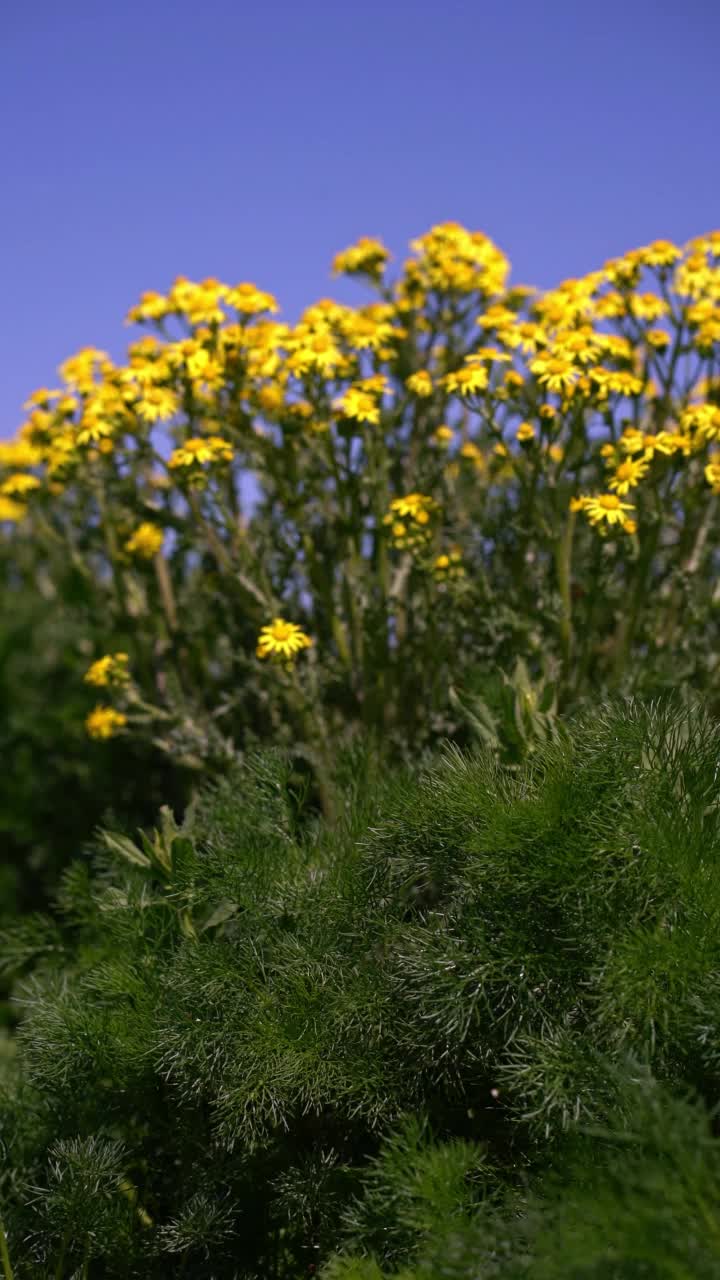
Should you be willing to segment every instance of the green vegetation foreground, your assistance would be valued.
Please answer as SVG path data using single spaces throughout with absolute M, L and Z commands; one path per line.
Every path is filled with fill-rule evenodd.
M 342 807 L 333 825 L 307 811 L 281 752 L 262 752 L 199 798 L 180 830 L 166 809 L 157 831 L 136 840 L 106 832 L 92 870 L 78 860 L 64 873 L 55 922 L 32 916 L 4 938 L 3 951 L 24 1014 L 16 1044 L 2 1059 L 0 1204 L 6 1238 L 4 1273 L 18 1280 L 192 1276 L 194 1280 L 294 1280 L 315 1273 L 341 1280 L 514 1278 L 598 1280 L 711 1280 L 720 1270 L 720 1151 L 714 1120 L 720 1065 L 720 810 L 718 798 L 720 727 L 700 710 L 628 703 L 587 714 L 513 773 L 484 752 L 464 754 L 449 746 L 431 768 L 387 774 L 352 750 L 340 760 Z

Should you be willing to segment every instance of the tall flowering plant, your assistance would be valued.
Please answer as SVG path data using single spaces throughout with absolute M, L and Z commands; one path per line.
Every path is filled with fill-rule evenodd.
M 257 738 L 293 742 L 324 772 L 338 737 L 352 725 L 391 744 L 418 748 L 434 737 L 456 734 L 473 697 L 491 729 L 504 707 L 516 729 L 537 711 L 573 706 L 598 689 L 654 689 L 681 679 L 712 691 L 716 664 L 717 495 L 720 491 L 720 231 L 679 246 L 658 240 L 546 293 L 510 284 L 508 259 L 488 237 L 448 221 L 411 243 L 411 256 L 394 272 L 382 242 L 367 237 L 335 257 L 334 270 L 364 283 L 370 299 L 353 307 L 322 298 L 290 326 L 280 320 L 275 298 L 252 284 L 178 278 L 167 293 L 147 292 L 127 316 L 145 332 L 131 342 L 124 365 L 89 347 L 61 365 L 59 388 L 34 391 L 16 439 L 0 446 L 0 521 L 19 548 L 35 547 L 48 574 L 87 617 L 89 682 L 98 693 L 86 723 L 92 738 L 141 733 L 187 764 L 203 767 Z M 511 686 L 511 704 L 487 691 Z

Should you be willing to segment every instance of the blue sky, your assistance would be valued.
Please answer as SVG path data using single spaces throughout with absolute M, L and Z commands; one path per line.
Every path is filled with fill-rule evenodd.
M 355 297 L 354 286 L 330 279 L 331 256 L 362 234 L 380 235 L 396 255 L 404 255 L 408 240 L 439 220 L 454 219 L 489 233 L 511 257 L 514 280 L 544 286 L 601 265 L 606 258 L 660 236 L 682 241 L 720 225 L 719 107 L 716 85 L 720 27 L 718 0 L 650 0 L 461 2 L 457 0 L 149 0 L 38 0 L 5 7 L 0 58 L 0 142 L 4 191 L 0 214 L 4 287 L 0 435 L 11 435 L 21 420 L 21 402 L 38 385 L 54 385 L 56 364 L 82 345 L 98 345 L 120 358 L 128 337 L 122 316 L 144 288 L 165 289 L 176 275 L 253 281 L 277 294 L 288 320 L 318 296 Z

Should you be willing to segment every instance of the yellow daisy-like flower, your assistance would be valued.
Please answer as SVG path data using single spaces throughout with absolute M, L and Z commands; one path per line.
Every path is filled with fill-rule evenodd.
M 174 450 L 168 462 L 169 468 L 189 468 L 208 463 L 229 462 L 233 456 L 232 446 L 226 441 L 219 437 L 211 435 L 207 437 L 192 437 L 186 440 L 183 445 Z
M 597 366 L 589 371 L 589 376 L 604 393 L 610 392 L 630 396 L 638 395 L 642 392 L 643 384 L 642 380 L 629 372 L 608 369 L 601 366 Z
M 609 483 L 609 488 L 615 491 L 620 495 L 625 495 L 631 487 L 635 487 L 646 474 L 648 467 L 648 460 L 644 457 L 634 460 L 629 458 L 620 463 Z
M 376 279 L 381 276 L 390 257 L 389 251 L 385 247 L 380 240 L 369 237 L 361 237 L 356 243 L 345 250 L 335 255 L 332 265 L 333 274 L 364 274 Z
M 460 395 L 471 395 L 485 390 L 489 384 L 489 376 L 487 367 L 483 364 L 479 363 L 472 365 L 467 365 L 446 375 L 443 379 L 443 384 L 447 391 L 456 393 Z
M 409 517 L 421 524 L 429 523 L 431 513 L 437 510 L 437 504 L 432 497 L 418 493 L 412 493 L 394 500 L 390 504 L 392 510 L 402 517 Z
M 432 567 L 433 577 L 439 582 L 459 579 L 465 576 L 466 571 L 462 563 L 462 553 L 459 547 L 453 546 L 448 553 L 442 553 L 435 558 Z
M 14 501 L 10 498 L 0 495 L 0 523 L 17 523 L 27 514 L 27 507 L 23 504 Z
M 312 645 L 312 640 L 299 626 L 278 617 L 261 629 L 256 650 L 257 656 L 262 659 L 269 657 L 292 661 L 297 652 Z
M 14 440 L 0 442 L 0 466 L 15 467 L 29 467 L 39 464 L 42 459 L 42 451 L 22 436 Z
M 225 296 L 225 302 L 243 315 L 256 315 L 264 312 L 275 313 L 279 310 L 278 303 L 273 294 L 259 290 L 253 283 L 243 282 L 232 288 L 227 289 Z
M 172 418 L 177 411 L 179 403 L 175 392 L 167 388 L 149 386 L 144 389 L 142 397 L 137 404 L 137 412 L 142 419 L 151 423 L 157 421 L 167 421 Z
M 433 388 L 432 378 L 428 370 L 421 370 L 412 374 L 405 380 L 405 384 L 409 391 L 419 397 L 426 397 L 432 394 Z
M 466 441 L 461 447 L 459 451 L 459 456 L 468 461 L 472 462 L 479 471 L 485 468 L 485 458 L 479 447 L 472 441 Z
M 125 543 L 125 549 L 129 554 L 138 556 L 143 559 L 152 559 L 162 546 L 164 538 L 164 531 L 151 522 L 142 522 Z
M 522 422 L 518 427 L 516 431 L 516 439 L 521 443 L 528 442 L 534 439 L 536 435 L 535 427 L 530 423 L 526 422 Z
M 440 447 L 446 448 L 452 440 L 454 435 L 453 429 L 442 423 L 432 434 L 431 439 Z
M 380 405 L 377 397 L 377 393 L 359 386 L 350 386 L 334 406 L 341 412 L 344 417 L 360 422 L 364 421 L 376 425 L 380 423 Z
M 595 526 L 606 523 L 611 526 L 618 524 L 623 526 L 628 518 L 625 513 L 634 511 L 633 505 L 622 502 L 616 494 L 609 493 L 591 496 L 587 496 L 582 499 L 582 507 L 591 524 Z
M 41 487 L 41 482 L 36 476 L 25 473 L 16 473 L 7 478 L 0 486 L 0 492 L 3 496 L 11 498 L 16 497 L 23 497 Z
M 106 740 L 116 735 L 124 726 L 127 722 L 127 717 L 113 708 L 107 706 L 97 705 L 91 713 L 86 717 L 85 726 L 88 734 L 91 738 L 99 740 Z
M 130 680 L 128 667 L 129 661 L 129 655 L 125 652 L 117 652 L 117 653 L 105 655 L 94 662 L 85 674 L 84 681 L 97 687 L 106 687 L 125 684 Z
M 642 262 L 648 267 L 659 267 L 673 265 L 682 255 L 681 250 L 671 242 L 666 240 L 657 240 L 638 251 Z
M 646 337 L 649 344 L 657 350 L 661 350 L 667 347 L 670 342 L 670 335 L 665 331 L 659 328 L 652 328 L 647 331 Z
M 620 448 L 626 453 L 633 455 L 646 449 L 647 445 L 646 440 L 646 434 L 639 429 L 634 427 L 629 427 L 624 430 L 619 441 Z
M 439 506 L 432 497 L 418 493 L 412 493 L 391 501 L 389 512 L 383 518 L 383 523 L 390 526 L 394 543 L 397 549 L 411 549 L 425 544 L 431 536 L 433 518 L 439 513 Z
M 141 295 L 140 302 L 130 309 L 126 318 L 125 324 L 138 323 L 145 320 L 158 320 L 166 316 L 170 308 L 167 299 L 156 291 L 146 291 Z
M 720 454 L 709 462 L 704 471 L 705 477 L 708 482 L 712 487 L 713 492 L 717 494 L 720 493 Z
M 713 440 L 720 436 L 720 407 L 710 403 L 704 403 L 689 406 L 683 411 L 680 417 L 680 425 L 685 432 L 694 430 L 705 440 Z
M 537 376 L 539 382 L 547 387 L 550 392 L 562 393 L 572 388 L 580 376 L 578 371 L 572 362 L 563 356 L 551 355 L 542 355 L 530 362 L 530 371 Z

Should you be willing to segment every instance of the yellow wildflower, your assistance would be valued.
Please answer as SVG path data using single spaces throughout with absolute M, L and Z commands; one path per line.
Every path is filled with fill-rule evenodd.
M 145 320 L 159 320 L 167 315 L 170 309 L 167 299 L 162 295 L 154 291 L 146 291 L 141 295 L 140 302 L 130 309 L 126 317 L 126 324 L 138 323 Z
M 453 439 L 454 433 L 450 427 L 442 423 L 432 434 L 431 438 L 435 443 L 441 447 L 446 448 Z
M 36 476 L 26 473 L 15 473 L 7 478 L 0 486 L 0 494 L 9 498 L 22 498 L 41 487 L 41 482 Z
M 178 398 L 175 392 L 168 388 L 148 386 L 144 390 L 141 398 L 137 404 L 137 412 L 146 422 L 166 421 L 172 418 L 178 409 Z
M 442 380 L 444 386 L 447 391 L 467 396 L 484 391 L 489 386 L 489 377 L 488 370 L 482 363 L 472 365 L 467 364 L 463 367 L 446 375 Z
M 612 479 L 609 483 L 609 488 L 624 496 L 631 487 L 635 487 L 646 474 L 648 467 L 648 460 L 643 457 L 635 460 L 629 458 L 619 464 Z
M 420 370 L 406 378 L 405 384 L 409 391 L 419 397 L 426 397 L 431 395 L 433 390 L 432 378 L 428 370 Z
M 601 366 L 597 366 L 589 371 L 589 375 L 593 382 L 605 393 L 611 392 L 627 396 L 639 395 L 643 388 L 643 380 L 628 372 L 608 369 Z
M 468 441 L 463 443 L 459 451 L 459 456 L 473 463 L 479 471 L 485 468 L 485 458 L 478 446 L 473 441 Z
M 663 349 L 669 345 L 670 341 L 670 335 L 665 331 L 658 328 L 652 328 L 647 331 L 646 337 L 649 344 L 658 350 Z
M 60 390 L 53 390 L 43 387 L 34 391 L 23 404 L 23 409 L 28 411 L 36 407 L 47 407 L 52 400 L 60 398 L 62 394 Z
M 27 511 L 27 507 L 23 504 L 14 501 L 10 498 L 0 495 L 0 523 L 8 522 L 15 523 L 20 521 L 25 515 Z
M 465 576 L 465 569 L 461 562 L 462 554 L 459 547 L 453 546 L 448 553 L 442 553 L 435 558 L 432 567 L 433 577 L 439 582 L 459 579 Z
M 619 441 L 620 448 L 626 453 L 633 454 L 643 451 L 647 446 L 645 433 L 634 427 L 628 427 L 623 431 Z
M 36 465 L 42 460 L 42 452 L 26 438 L 22 436 L 14 440 L 0 442 L 0 466 L 23 468 Z
M 106 740 L 116 735 L 127 722 L 127 717 L 113 708 L 107 706 L 97 705 L 91 713 L 86 717 L 85 724 L 88 735 L 93 739 Z
M 660 267 L 672 265 L 682 256 L 680 249 L 671 242 L 666 240 L 655 240 L 649 245 L 637 251 L 642 263 L 649 267 Z
M 380 408 L 379 397 L 385 388 L 386 380 L 381 374 L 374 378 L 368 378 L 357 384 L 350 386 L 336 403 L 335 407 L 339 409 L 346 418 L 367 422 L 377 425 L 380 420 Z
M 332 265 L 333 274 L 360 274 L 367 275 L 374 279 L 380 279 L 391 255 L 379 239 L 368 237 L 361 237 L 355 244 L 335 255 Z
M 572 388 L 579 376 L 579 372 L 570 360 L 563 356 L 544 354 L 530 362 L 530 371 L 536 375 L 540 383 L 545 385 L 550 392 L 562 393 Z
M 183 445 L 173 451 L 168 464 L 170 468 L 188 468 L 207 463 L 229 462 L 233 456 L 232 446 L 226 441 L 219 437 L 212 435 L 205 437 L 192 437 L 186 440 Z
M 432 497 L 418 493 L 412 493 L 393 500 L 390 505 L 392 511 L 396 512 L 402 517 L 409 517 L 421 524 L 425 525 L 429 522 L 430 514 L 437 510 L 437 504 Z
M 91 414 L 87 414 L 82 420 L 76 436 L 76 441 L 78 445 L 98 444 L 104 440 L 109 440 L 115 429 L 114 424 L 105 419 L 98 418 Z
M 667 302 L 655 294 L 647 292 L 632 295 L 629 302 L 631 312 L 637 319 L 654 321 L 666 316 L 669 312 L 670 308 Z
M 303 649 L 311 646 L 312 642 L 311 638 L 303 632 L 301 628 L 295 624 L 276 617 L 271 624 L 264 626 L 261 630 L 256 650 L 258 658 L 276 657 L 288 661 L 292 661 L 296 653 Z
M 617 524 L 623 525 L 627 518 L 625 513 L 634 510 L 631 504 L 623 503 L 615 494 L 608 493 L 592 496 L 587 496 L 582 499 L 582 507 L 591 524 L 595 526 L 605 523 L 611 526 Z
M 702 403 L 688 406 L 680 415 L 680 425 L 684 431 L 695 431 L 705 440 L 713 440 L 720 436 L 720 407 L 710 403 Z
M 431 535 L 432 522 L 439 512 L 439 506 L 432 497 L 418 493 L 412 493 L 391 501 L 389 512 L 383 517 L 383 522 L 390 526 L 395 546 L 399 549 L 411 549 L 425 543 Z
M 720 494 L 720 455 L 715 455 L 708 463 L 704 470 L 705 478 L 712 487 L 713 493 Z
M 536 431 L 533 425 L 528 422 L 522 422 L 518 427 L 516 431 L 516 439 L 521 443 L 528 442 L 534 439 L 536 435 Z
M 142 522 L 125 543 L 125 549 L 129 554 L 138 556 L 143 559 L 152 559 L 162 546 L 164 538 L 163 530 L 151 522 Z
M 105 687 L 126 684 L 130 678 L 128 669 L 129 655 L 125 652 L 117 652 L 117 653 L 105 655 L 94 662 L 85 674 L 84 681 L 97 687 Z
M 243 315 L 256 315 L 265 312 L 276 313 L 279 309 L 277 301 L 272 294 L 260 290 L 252 283 L 243 282 L 225 291 L 225 302 Z

